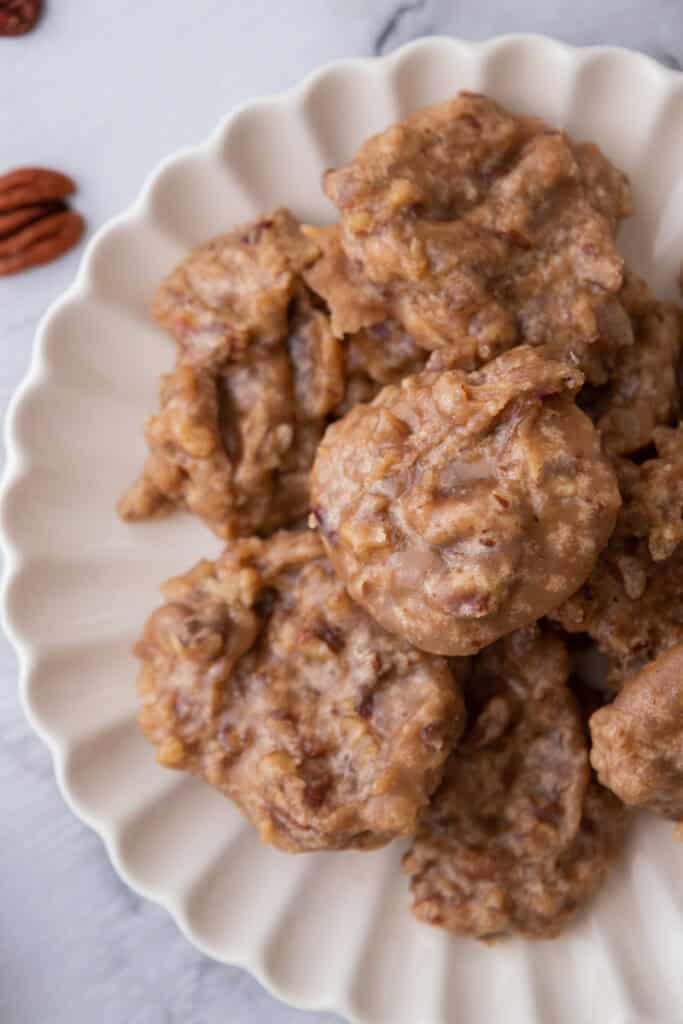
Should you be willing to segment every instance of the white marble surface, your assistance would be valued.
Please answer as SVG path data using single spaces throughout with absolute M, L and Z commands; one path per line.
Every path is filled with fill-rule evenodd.
M 47 0 L 47 14 L 35 33 L 21 40 L 0 40 L 0 169 L 30 163 L 57 166 L 75 175 L 80 187 L 77 202 L 93 230 L 131 201 L 148 171 L 167 153 L 203 138 L 230 107 L 255 95 L 283 89 L 320 64 L 339 57 L 385 52 L 418 35 L 442 32 L 475 39 L 510 31 L 540 31 L 577 43 L 613 43 L 639 48 L 677 68 L 683 60 L 683 6 L 679 0 L 423 0 L 401 4 L 393 0 L 170 0 Z M 17 701 L 16 662 L 8 643 L 0 637 L 0 891 L 0 1021 L 4 1024 L 299 1024 L 330 1024 L 330 1015 L 299 1013 L 273 1001 L 246 973 L 210 962 L 191 948 L 163 911 L 134 896 L 116 877 L 97 838 L 69 814 L 56 789 L 48 756 L 25 722 Z M 0 405 L 2 412 L 27 365 L 37 318 L 72 279 L 81 252 L 74 252 L 51 266 L 14 278 L 0 279 Z

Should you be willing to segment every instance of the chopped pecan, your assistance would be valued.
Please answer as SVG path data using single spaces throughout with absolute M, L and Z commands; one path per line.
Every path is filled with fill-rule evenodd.
M 0 36 L 16 36 L 25 34 L 32 30 L 42 14 L 43 0 L 0 0 Z
M 74 182 L 67 176 L 53 170 L 29 167 L 16 170 L 0 177 L 0 275 L 11 274 L 39 264 L 48 262 L 65 252 L 79 240 L 84 226 L 83 217 L 68 209 L 64 199 L 75 190 Z

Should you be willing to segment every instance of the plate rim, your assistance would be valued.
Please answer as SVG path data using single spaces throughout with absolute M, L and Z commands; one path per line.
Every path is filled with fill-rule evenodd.
M 27 623 L 14 616 L 10 608 L 11 593 L 26 564 L 25 550 L 15 535 L 8 505 L 16 483 L 24 478 L 23 471 L 30 453 L 18 436 L 17 423 L 23 403 L 47 384 L 46 342 L 52 323 L 64 306 L 87 296 L 92 264 L 101 244 L 120 228 L 143 222 L 150 214 L 150 201 L 157 183 L 166 171 L 184 160 L 200 158 L 220 146 L 232 122 L 245 112 L 273 103 L 302 104 L 307 94 L 328 75 L 354 73 L 382 65 L 386 70 L 417 52 L 439 46 L 480 60 L 499 49 L 518 45 L 522 61 L 527 47 L 540 47 L 574 60 L 604 57 L 637 62 L 670 86 L 683 82 L 683 71 L 666 66 L 650 55 L 619 45 L 574 45 L 542 33 L 512 32 L 474 41 L 453 35 L 431 34 L 411 41 L 385 55 L 342 58 L 319 65 L 287 90 L 264 94 L 238 104 L 220 119 L 213 131 L 201 142 L 174 150 L 156 164 L 144 178 L 136 196 L 126 208 L 103 223 L 86 242 L 75 277 L 65 291 L 49 305 L 39 321 L 34 334 L 28 368 L 8 401 L 3 432 L 6 460 L 0 487 L 0 550 L 3 560 L 0 588 L 0 624 L 17 656 L 19 693 L 22 710 L 32 729 L 49 750 L 60 794 L 71 812 L 100 837 L 115 872 L 133 891 L 165 909 L 188 941 L 204 955 L 219 963 L 228 963 L 247 970 L 272 996 L 297 1009 L 341 1014 L 352 1024 L 377 1024 L 371 1018 L 357 1012 L 345 993 L 333 1003 L 323 999 L 303 997 L 275 980 L 265 961 L 248 953 L 226 961 L 208 948 L 191 923 L 178 900 L 151 888 L 128 868 L 117 847 L 117 830 L 90 814 L 72 793 L 63 771 L 63 748 L 58 734 L 45 726 L 35 714 L 27 684 L 34 652 L 40 648 L 32 643 Z

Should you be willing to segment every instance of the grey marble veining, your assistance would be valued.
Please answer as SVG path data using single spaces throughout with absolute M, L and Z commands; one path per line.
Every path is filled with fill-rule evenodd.
M 338 57 L 387 52 L 417 36 L 444 32 L 474 39 L 511 31 L 539 31 L 576 43 L 610 43 L 639 48 L 675 68 L 683 62 L 683 4 L 678 0 L 490 0 L 416 0 L 410 3 L 381 0 L 249 0 L 247 4 L 230 0 L 120 0 L 48 0 L 46 17 L 36 33 L 21 40 L 0 40 L 0 169 L 26 163 L 50 164 L 72 172 L 81 184 L 77 202 L 93 230 L 132 200 L 147 172 L 167 153 L 206 136 L 226 110 L 250 97 L 286 88 L 318 65 Z M 300 1013 L 275 1002 L 245 972 L 213 963 L 194 951 L 162 910 L 138 898 L 118 880 L 97 837 L 71 815 L 57 793 L 48 754 L 26 724 L 17 702 L 15 657 L 4 639 L 0 641 L 0 1024 L 281 1024 L 332 1024 L 330 1015 Z M 76 253 L 32 274 L 0 280 L 0 406 L 4 410 L 27 365 L 36 323 L 46 307 L 71 281 L 80 255 Z
M 414 0 L 408 3 L 396 4 L 374 38 L 372 52 L 382 54 L 423 35 L 444 33 L 470 39 L 483 39 L 500 34 L 518 32 L 534 32 L 553 36 L 576 45 L 618 45 L 642 50 L 671 67 L 680 69 L 683 56 L 683 40 L 681 33 L 683 10 L 678 0 L 599 0 L 574 0 L 570 3 L 533 0 L 498 0 L 479 2 L 471 0 Z

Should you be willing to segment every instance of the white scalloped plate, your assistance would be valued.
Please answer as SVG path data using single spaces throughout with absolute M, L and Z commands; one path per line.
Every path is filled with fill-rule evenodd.
M 6 562 L 5 617 L 20 656 L 25 712 L 52 752 L 61 789 L 74 811 L 100 834 L 119 873 L 134 889 L 167 907 L 187 936 L 209 956 L 245 966 L 280 997 L 300 1006 L 334 1010 L 362 1024 L 484 1024 L 503 1018 L 511 1024 L 673 1024 L 683 1019 L 683 853 L 669 826 L 647 819 L 640 823 L 626 858 L 596 902 L 566 935 L 552 943 L 501 942 L 492 949 L 412 922 L 398 844 L 378 853 L 286 856 L 261 845 L 233 807 L 206 786 L 161 769 L 136 729 L 131 644 L 146 614 L 157 603 L 159 581 L 218 549 L 203 526 L 185 516 L 131 528 L 116 520 L 114 501 L 143 462 L 143 417 L 155 406 L 158 375 L 172 364 L 172 346 L 147 317 L 150 300 L 159 279 L 190 246 L 264 209 L 286 203 L 304 220 L 329 221 L 333 212 L 319 190 L 320 171 L 347 159 L 363 139 L 412 109 L 446 98 L 461 87 L 486 91 L 514 108 L 537 114 L 599 144 L 632 176 L 637 214 L 623 233 L 623 249 L 661 294 L 673 295 L 683 247 L 683 78 L 644 57 L 618 49 L 575 50 L 540 37 L 514 36 L 478 45 L 436 38 L 415 43 L 384 59 L 333 63 L 285 95 L 252 103 L 227 118 L 205 145 L 170 157 L 148 180 L 133 208 L 100 231 L 86 252 L 77 280 L 39 327 L 31 371 L 11 406 L 7 435 L 9 459 L 2 509 Z

